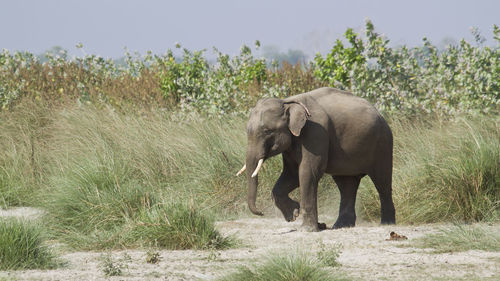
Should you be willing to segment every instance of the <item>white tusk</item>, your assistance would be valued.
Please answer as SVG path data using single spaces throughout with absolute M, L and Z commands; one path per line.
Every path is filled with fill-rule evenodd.
M 246 164 L 237 172 L 236 176 L 238 176 L 242 174 L 246 169 Z
M 252 177 L 258 176 L 257 175 L 262 166 L 264 160 L 262 159 L 261 158 L 258 162 L 258 164 L 255 170 L 251 176 Z

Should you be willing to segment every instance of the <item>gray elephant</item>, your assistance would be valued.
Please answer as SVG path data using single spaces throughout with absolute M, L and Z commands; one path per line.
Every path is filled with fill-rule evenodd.
M 264 215 L 255 207 L 258 182 L 258 174 L 265 160 L 281 153 L 283 162 L 283 170 L 272 191 L 274 202 L 281 211 L 287 221 L 294 221 L 300 214 L 302 218 L 301 231 L 318 231 L 325 228 L 325 224 L 318 224 L 317 196 L 318 182 L 325 173 L 330 174 L 338 186 L 341 198 L 338 218 L 332 228 L 351 227 L 356 224 L 355 203 L 357 191 L 361 178 L 367 175 L 371 178 L 379 194 L 381 205 L 381 224 L 395 224 L 395 211 L 392 199 L 392 166 L 393 144 L 392 132 L 384 119 L 369 102 L 348 92 L 330 88 L 322 88 L 284 99 L 271 98 L 261 99 L 251 111 L 247 127 L 248 146 L 246 153 L 246 163 L 237 175 L 247 169 L 248 191 L 248 205 L 251 212 L 257 215 Z M 289 197 L 289 192 L 300 186 L 300 204 Z

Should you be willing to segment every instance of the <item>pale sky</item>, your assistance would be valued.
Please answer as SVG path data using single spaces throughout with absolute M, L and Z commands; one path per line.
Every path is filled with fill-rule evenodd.
M 0 49 L 29 51 L 37 54 L 57 45 L 69 50 L 71 54 L 82 54 L 75 46 L 81 41 L 86 52 L 107 57 L 119 57 L 123 55 L 125 45 L 129 50 L 144 53 L 149 50 L 161 55 L 168 49 L 174 49 L 177 41 L 190 50 L 208 49 L 209 53 L 214 46 L 226 53 L 236 54 L 243 43 L 253 47 L 255 40 L 260 40 L 261 44 L 278 46 L 281 50 L 300 49 L 310 55 L 318 51 L 327 51 L 332 44 L 349 26 L 361 32 L 366 19 L 371 19 L 379 33 L 385 34 L 394 45 L 419 45 L 424 35 L 437 45 L 446 38 L 474 40 L 470 34 L 470 27 L 477 27 L 488 40 L 485 44 L 494 44 L 492 37 L 492 24 L 500 25 L 500 0 L 421 0 L 417 1 L 391 0 L 345 0 L 341 1 L 311 0 L 224 0 L 203 1 L 115 0 L 0 0 Z

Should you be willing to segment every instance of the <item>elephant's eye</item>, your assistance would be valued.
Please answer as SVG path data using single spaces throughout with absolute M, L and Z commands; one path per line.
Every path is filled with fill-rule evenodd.
M 263 131 L 265 135 L 268 135 L 272 133 L 272 130 L 270 129 L 264 129 L 264 131 Z

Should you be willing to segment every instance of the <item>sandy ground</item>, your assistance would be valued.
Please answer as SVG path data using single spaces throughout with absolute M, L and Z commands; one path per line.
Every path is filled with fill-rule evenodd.
M 343 250 L 338 260 L 342 266 L 330 269 L 332 274 L 341 274 L 356 280 L 500 280 L 500 252 L 471 251 L 455 253 L 433 254 L 430 249 L 417 249 L 400 245 L 411 245 L 413 240 L 426 234 L 435 232 L 444 225 L 400 226 L 384 226 L 368 223 L 360 223 L 354 228 L 335 230 L 327 230 L 317 233 L 306 233 L 295 231 L 299 222 L 289 223 L 280 218 L 248 218 L 217 223 L 218 230 L 227 235 L 233 235 L 241 241 L 242 246 L 236 249 L 220 251 L 172 251 L 160 250 L 161 260 L 155 264 L 146 263 L 146 250 L 137 250 L 115 251 L 111 253 L 114 260 L 120 262 L 124 267 L 122 276 L 106 277 L 101 268 L 103 252 L 67 252 L 61 254 L 61 259 L 67 263 L 65 267 L 55 270 L 0 271 L 0 280 L 212 280 L 237 269 L 238 265 L 247 265 L 275 253 L 294 253 L 298 250 L 316 255 L 321 243 L 328 247 L 339 243 L 343 245 Z M 0 211 L 0 216 L 12 216 L 32 218 L 41 215 L 40 211 L 27 208 Z M 391 230 L 410 238 L 404 241 L 386 241 Z M 322 218 L 331 227 L 334 218 Z

